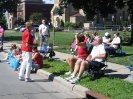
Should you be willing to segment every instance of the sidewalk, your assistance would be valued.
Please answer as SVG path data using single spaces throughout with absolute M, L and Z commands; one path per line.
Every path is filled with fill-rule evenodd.
M 79 85 L 71 84 L 65 80 L 60 77 L 58 77 L 43 70 L 38 70 L 37 73 L 38 74 L 46 78 L 61 84 L 62 85 L 79 94 L 83 96 L 86 94 L 84 92 L 89 89 L 83 87 Z M 128 70 L 125 66 L 121 65 L 108 62 L 107 61 L 108 67 L 106 70 L 106 73 L 109 75 L 120 78 L 120 79 L 125 80 L 131 82 L 133 82 L 133 79 L 130 77 L 129 76 L 130 73 L 129 68 Z M 70 54 L 63 53 L 59 52 L 54 52 L 56 53 L 55 57 L 52 58 L 60 60 L 63 61 L 65 61 L 66 58 L 71 57 L 73 56 Z M 4 46 L 4 51 L 7 51 L 5 52 L 9 51 L 10 45 L 14 43 L 9 42 L 5 42 L 3 48 Z M 21 46 L 20 44 L 16 44 L 17 46 Z M 4 54 L 6 53 L 4 52 L 0 52 Z

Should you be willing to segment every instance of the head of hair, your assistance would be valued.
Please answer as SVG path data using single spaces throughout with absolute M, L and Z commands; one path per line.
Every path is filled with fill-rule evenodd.
M 16 44 L 11 44 L 11 46 L 10 50 L 12 51 L 12 50 L 17 48 Z
M 79 42 L 84 42 L 84 40 L 85 38 L 83 34 L 78 34 L 77 39 L 78 37 Z
M 113 33 L 116 34 L 118 36 L 119 36 L 119 32 L 118 33 L 117 31 Z
M 31 20 L 25 23 L 27 29 L 29 29 L 29 28 L 34 26 L 33 20 L 32 22 Z
M 20 47 L 17 47 L 16 50 L 18 52 L 22 51 Z
M 91 33 L 95 36 L 97 36 L 99 34 L 95 31 L 94 31 Z
M 89 32 L 87 31 L 85 31 L 84 34 L 85 35 L 88 37 L 90 37 Z
M 95 40 L 96 38 L 100 45 L 101 43 L 102 45 L 102 37 L 101 36 L 97 36 L 96 35 Z
M 35 46 L 33 46 L 32 49 L 37 51 L 37 47 Z

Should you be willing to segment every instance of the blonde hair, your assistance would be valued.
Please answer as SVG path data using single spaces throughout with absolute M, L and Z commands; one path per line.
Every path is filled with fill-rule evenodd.
M 31 20 L 25 23 L 27 29 L 29 29 L 29 27 L 34 26 L 33 20 L 32 22 Z

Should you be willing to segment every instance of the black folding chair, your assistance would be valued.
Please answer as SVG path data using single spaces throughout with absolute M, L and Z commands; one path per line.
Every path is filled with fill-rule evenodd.
M 88 77 L 92 80 L 105 76 L 105 69 L 106 69 L 108 65 L 107 64 L 108 54 L 106 51 L 106 56 L 102 62 L 100 62 L 94 61 L 99 65 L 95 67 L 96 66 L 93 66 L 89 65 L 88 72 Z

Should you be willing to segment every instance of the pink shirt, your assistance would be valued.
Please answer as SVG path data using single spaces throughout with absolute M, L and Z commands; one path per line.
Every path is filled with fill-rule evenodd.
M 4 36 L 4 29 L 2 28 L 0 28 L 0 36 Z

